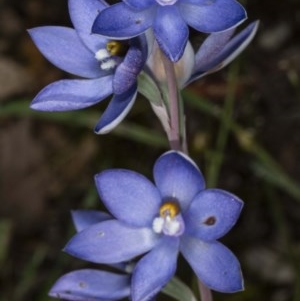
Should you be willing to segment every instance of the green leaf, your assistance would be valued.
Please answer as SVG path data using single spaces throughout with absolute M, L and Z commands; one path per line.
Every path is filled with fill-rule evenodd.
M 97 113 L 90 110 L 86 110 L 63 112 L 42 112 L 33 110 L 29 108 L 29 100 L 20 100 L 8 103 L 4 105 L 0 105 L 0 118 L 13 117 L 30 117 L 46 121 L 54 122 L 70 126 L 71 127 L 80 127 L 89 129 L 91 132 L 101 113 L 98 109 Z M 168 146 L 166 139 L 158 131 L 147 128 L 138 124 L 126 121 L 123 121 L 120 125 L 111 132 L 111 134 L 125 138 L 157 148 L 164 148 Z
M 138 91 L 146 98 L 152 103 L 156 106 L 162 106 L 163 104 L 161 93 L 157 85 L 154 81 L 147 73 L 143 72 L 142 71 L 138 77 Z
M 177 277 L 173 277 L 171 281 L 163 288 L 162 292 L 167 295 L 179 301 L 197 301 L 197 300 L 192 291 L 189 287 L 178 278 Z

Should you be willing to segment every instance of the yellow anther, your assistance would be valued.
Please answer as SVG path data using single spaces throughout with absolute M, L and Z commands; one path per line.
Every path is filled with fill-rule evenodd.
M 119 41 L 110 41 L 106 44 L 106 48 L 109 53 L 113 56 L 125 56 L 126 53 L 128 49 L 128 47 Z
M 180 209 L 177 203 L 172 201 L 169 201 L 165 203 L 160 207 L 160 212 L 159 210 L 160 216 L 164 218 L 168 216 L 172 218 L 176 216 L 180 211 Z

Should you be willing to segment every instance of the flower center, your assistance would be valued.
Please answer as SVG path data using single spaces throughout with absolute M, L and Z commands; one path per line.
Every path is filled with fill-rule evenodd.
M 98 50 L 95 55 L 95 57 L 100 63 L 100 68 L 103 70 L 110 70 L 115 68 L 120 63 L 122 59 L 126 54 L 129 47 L 129 46 L 119 41 L 112 41 L 114 40 L 107 42 L 106 47 Z
M 156 0 L 157 3 L 163 6 L 167 5 L 171 5 L 175 4 L 178 0 Z
M 167 201 L 160 207 L 159 214 L 160 216 L 155 218 L 153 221 L 152 227 L 155 233 L 164 233 L 165 235 L 174 236 L 180 236 L 184 231 L 184 223 L 181 215 L 179 206 L 177 202 L 175 201 Z

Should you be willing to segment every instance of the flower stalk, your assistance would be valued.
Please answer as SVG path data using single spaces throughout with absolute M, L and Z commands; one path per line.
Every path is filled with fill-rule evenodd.
M 173 62 L 169 60 L 167 56 L 161 51 L 161 55 L 165 71 L 167 83 L 168 90 L 170 123 L 170 129 L 168 133 L 167 133 L 170 146 L 171 149 L 174 150 L 183 151 L 181 143 L 180 126 L 179 108 L 178 93 L 176 76 Z
M 200 300 L 203 301 L 213 301 L 213 298 L 211 290 L 206 286 L 199 280 L 198 279 L 198 284 L 200 296 Z
M 184 152 L 184 153 L 188 154 L 186 139 L 185 134 L 185 124 L 184 119 L 183 106 L 182 101 L 179 105 L 181 98 L 177 97 L 179 92 L 177 86 L 177 81 L 175 72 L 174 63 L 168 59 L 165 54 L 161 51 L 161 55 L 165 71 L 167 83 L 168 91 L 169 108 L 170 122 L 170 131 L 166 134 L 168 134 L 168 138 L 171 149 Z M 199 285 L 200 301 L 213 301 L 211 290 L 206 286 L 199 280 Z

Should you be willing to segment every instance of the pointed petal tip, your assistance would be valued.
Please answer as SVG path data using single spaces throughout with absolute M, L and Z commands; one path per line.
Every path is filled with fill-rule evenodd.
M 248 25 L 249 27 L 250 28 L 251 28 L 254 33 L 254 35 L 257 31 L 260 24 L 260 20 L 256 20 L 252 22 Z
M 107 134 L 122 122 L 129 112 L 133 105 L 135 101 L 137 93 L 137 86 L 133 85 L 129 90 L 122 94 L 115 94 L 113 98 L 99 120 L 94 129 L 95 134 Z
M 113 131 L 113 127 L 104 127 L 102 128 L 98 126 L 97 125 L 94 129 L 94 133 L 98 135 L 103 135 L 108 134 L 112 129 Z
M 31 110 L 32 109 L 38 111 L 42 111 L 46 112 L 47 111 L 51 111 L 46 108 L 45 107 L 43 104 L 43 102 L 35 101 L 33 100 L 29 106 Z
M 27 33 L 31 36 L 32 32 L 34 29 L 35 28 L 28 28 L 30 29 L 26 29 Z
M 235 284 L 234 286 L 228 287 L 225 289 L 221 289 L 217 288 L 217 289 L 208 285 L 206 286 L 210 289 L 221 293 L 236 293 L 241 292 L 245 290 L 243 278 L 242 277 L 240 282 Z
M 184 49 L 183 49 L 179 52 L 174 54 L 170 52 L 168 53 L 165 52 L 166 56 L 174 63 L 178 62 L 181 58 L 183 55 Z
M 189 30 L 187 25 L 179 11 L 174 5 L 170 5 L 170 6 L 159 9 L 157 13 L 156 19 L 153 25 L 153 29 L 156 40 L 158 44 L 161 49 L 165 54 L 172 62 L 178 62 L 183 55 L 187 41 L 188 43 Z

